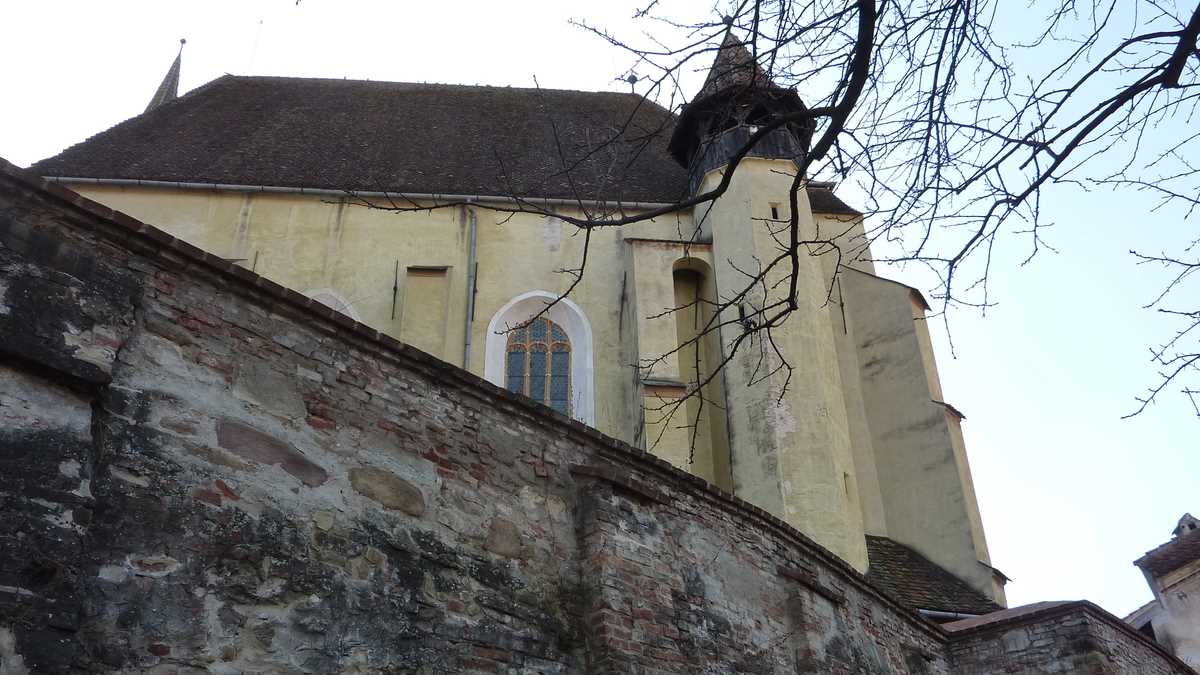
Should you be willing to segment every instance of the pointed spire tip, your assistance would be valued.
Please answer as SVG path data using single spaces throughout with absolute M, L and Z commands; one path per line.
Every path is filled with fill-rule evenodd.
M 178 97 L 178 89 L 183 45 L 187 42 L 185 38 L 181 38 L 179 53 L 174 60 L 167 73 L 143 113 L 148 112 Z

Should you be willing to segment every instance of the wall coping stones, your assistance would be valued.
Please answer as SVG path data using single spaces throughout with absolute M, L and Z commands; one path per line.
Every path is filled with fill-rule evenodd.
M 1056 601 L 1041 602 L 1000 611 L 974 618 L 952 622 L 941 626 L 953 641 L 958 639 L 1008 631 L 1018 627 L 1044 622 L 1069 615 L 1082 615 L 1114 627 L 1151 648 L 1186 672 L 1193 669 L 1165 648 L 1114 615 L 1088 600 Z

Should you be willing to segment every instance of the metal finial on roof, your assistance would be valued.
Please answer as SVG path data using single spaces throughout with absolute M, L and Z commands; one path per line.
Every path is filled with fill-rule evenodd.
M 179 52 L 164 78 L 146 108 L 144 114 L 156 108 L 177 98 L 181 63 L 182 48 L 186 43 L 186 38 L 181 38 Z
M 624 79 L 629 83 L 631 88 L 631 92 L 635 91 L 636 83 L 640 80 L 636 74 L 631 73 Z

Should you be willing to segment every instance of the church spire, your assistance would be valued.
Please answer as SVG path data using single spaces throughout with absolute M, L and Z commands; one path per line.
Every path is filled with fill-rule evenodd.
M 163 80 L 150 101 L 143 114 L 177 98 L 183 45 L 187 44 L 185 39 L 181 39 L 179 52 Z
M 724 91 L 736 88 L 752 89 L 757 88 L 778 88 L 756 61 L 743 42 L 733 35 L 732 29 L 727 31 L 703 86 L 693 100 L 695 102 Z
M 731 20 L 704 84 L 697 94 L 681 111 L 668 146 L 669 151 L 679 164 L 689 170 L 693 191 L 705 173 L 726 163 L 757 133 L 760 126 L 788 117 L 787 122 L 774 128 L 765 136 L 758 139 L 747 154 L 756 157 L 799 161 L 807 150 L 813 130 L 811 122 L 798 114 L 807 110 L 795 91 L 778 86 L 756 61 L 744 42 L 733 35 Z

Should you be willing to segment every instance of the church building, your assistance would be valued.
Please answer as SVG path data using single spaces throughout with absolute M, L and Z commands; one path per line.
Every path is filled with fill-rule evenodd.
M 791 263 L 771 264 L 786 251 L 778 238 L 793 217 L 789 196 L 813 129 L 793 122 L 760 134 L 774 119 L 805 109 L 796 92 L 777 87 L 732 34 L 724 42 L 702 89 L 678 112 L 631 93 L 226 75 L 178 97 L 178 58 L 144 113 L 31 166 L 31 171 L 311 298 L 359 322 L 635 447 L 640 447 L 787 522 L 911 607 L 941 620 L 984 614 L 1005 606 L 1004 577 L 991 563 L 962 436 L 963 416 L 942 394 L 920 291 L 876 274 L 861 213 L 835 195 L 833 184 L 805 181 L 796 198 L 800 238 L 831 243 L 800 247 L 794 311 L 766 337 L 753 324 L 787 297 Z M 727 181 L 716 201 L 677 206 Z

